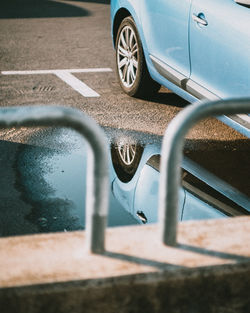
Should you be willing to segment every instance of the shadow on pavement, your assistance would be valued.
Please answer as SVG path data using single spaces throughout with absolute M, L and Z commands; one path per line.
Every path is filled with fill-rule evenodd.
M 159 92 L 156 93 L 156 94 L 144 97 L 141 97 L 142 100 L 148 101 L 156 103 L 165 104 L 181 108 L 183 108 L 189 104 L 189 102 L 184 99 L 180 97 L 176 94 L 169 90 L 163 87 L 162 87 Z
M 73 17 L 88 16 L 92 14 L 88 10 L 76 6 L 61 2 L 57 2 L 49 0 L 5 0 L 1 1 L 0 8 L 0 18 L 4 19 L 5 18 L 39 18 L 62 17 Z

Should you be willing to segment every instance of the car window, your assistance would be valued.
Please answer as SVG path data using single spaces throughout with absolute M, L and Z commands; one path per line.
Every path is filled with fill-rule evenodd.
M 250 214 L 250 212 L 243 207 L 216 190 L 217 189 L 205 183 L 202 179 L 200 179 L 186 170 L 182 169 L 182 186 L 187 192 L 189 203 L 187 201 L 185 205 L 194 206 L 195 201 L 193 200 L 196 199 L 196 204 L 200 203 L 200 207 L 202 204 L 204 209 L 209 207 L 214 209 L 214 212 L 218 211 L 217 215 L 226 216 L 236 216 L 245 214 L 246 215 Z M 147 164 L 156 170 L 160 172 L 160 154 L 152 156 L 148 161 Z M 216 216 L 216 213 L 212 214 Z
M 191 194 L 204 203 L 208 204 L 210 207 L 220 211 L 223 215 L 230 216 L 249 215 L 250 213 L 245 209 L 219 192 L 210 186 L 187 171 L 183 170 L 183 177 L 182 184 L 185 189 Z

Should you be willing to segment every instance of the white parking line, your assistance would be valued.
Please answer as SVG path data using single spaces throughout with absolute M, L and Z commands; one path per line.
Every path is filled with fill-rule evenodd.
M 55 72 L 64 71 L 72 73 L 80 73 L 99 72 L 112 72 L 112 69 L 110 68 L 87 68 L 85 69 L 62 69 L 44 70 L 36 70 L 18 71 L 2 71 L 1 73 L 4 75 L 23 75 L 40 74 L 55 74 Z
M 66 69 L 60 70 L 62 69 L 48 70 L 38 70 L 16 71 L 2 71 L 1 74 L 4 75 L 26 75 L 47 74 L 53 74 L 55 75 L 66 83 L 83 96 L 86 97 L 99 97 L 100 95 L 80 80 L 71 74 L 72 73 L 83 73 L 104 72 L 110 72 L 113 70 L 110 68 L 88 68 L 86 69 Z
M 100 95 L 81 81 L 74 76 L 69 72 L 63 71 L 58 71 L 54 73 L 56 74 L 55 75 L 61 79 L 70 86 L 78 92 L 85 97 L 99 97 Z

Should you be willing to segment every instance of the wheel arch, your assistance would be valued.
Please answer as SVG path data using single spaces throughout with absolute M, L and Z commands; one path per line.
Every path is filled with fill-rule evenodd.
M 120 25 L 123 19 L 129 16 L 131 16 L 135 23 L 143 48 L 145 54 L 145 48 L 147 51 L 147 45 L 144 36 L 143 30 L 141 26 L 140 16 L 137 13 L 139 12 L 139 8 L 137 3 L 136 1 L 134 5 L 138 6 L 136 7 L 138 8 L 134 9 L 133 6 L 126 0 L 122 2 L 122 7 L 119 8 L 116 12 L 113 18 L 112 29 L 113 46 L 115 47 L 116 38 L 118 31 Z
M 126 8 L 122 8 L 118 10 L 115 16 L 113 24 L 113 28 L 112 32 L 113 36 L 113 45 L 115 46 L 116 39 L 119 27 L 123 19 L 127 17 L 127 16 L 131 16 L 131 14 Z

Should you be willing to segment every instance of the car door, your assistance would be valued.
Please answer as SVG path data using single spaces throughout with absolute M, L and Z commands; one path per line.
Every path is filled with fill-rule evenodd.
M 221 98 L 250 96 L 250 8 L 239 4 L 232 0 L 193 0 L 191 9 L 190 20 L 190 47 L 191 69 L 191 78 L 187 84 L 187 89 L 199 98 L 209 98 L 207 91 Z
M 162 0 L 157 0 L 149 1 L 145 0 L 141 1 L 140 10 L 140 17 L 143 31 L 149 54 L 155 58 L 154 61 L 159 61 L 163 62 L 172 68 L 183 74 L 185 76 L 189 76 L 190 70 L 188 38 L 188 31 L 189 15 L 191 3 L 191 0 L 178 1 Z

